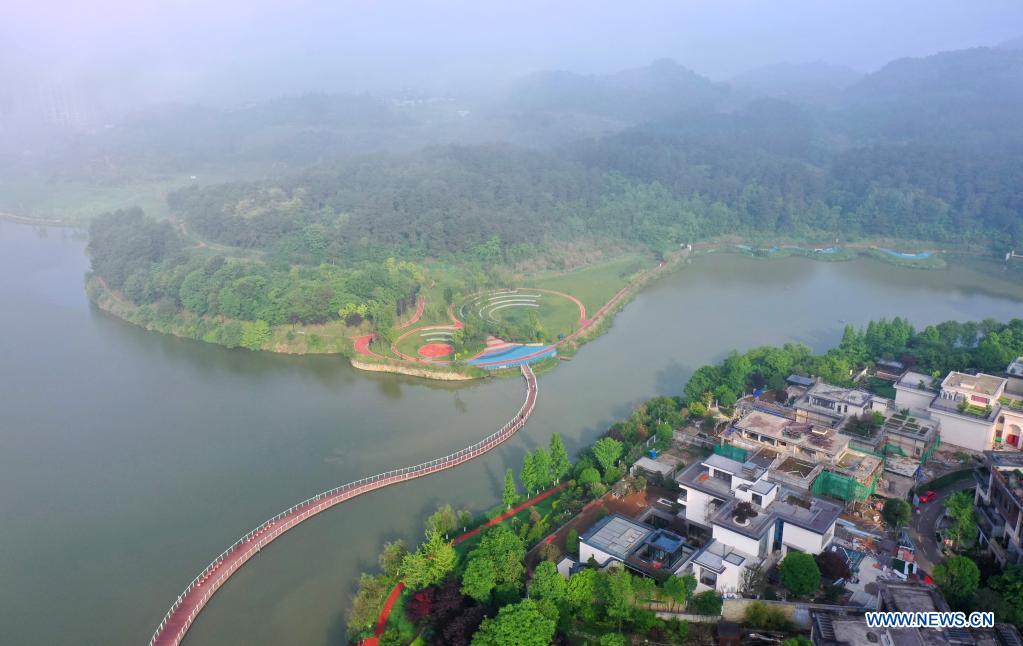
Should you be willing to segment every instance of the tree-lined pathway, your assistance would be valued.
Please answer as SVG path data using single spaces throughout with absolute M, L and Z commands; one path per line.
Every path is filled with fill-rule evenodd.
M 544 500 L 555 493 L 565 488 L 570 483 L 566 481 L 518 505 L 474 529 L 459 536 L 452 540 L 452 545 L 457 545 L 487 529 L 496 525 L 510 518 Z M 361 646 L 378 646 L 380 638 L 384 632 L 391 612 L 394 605 L 404 589 L 405 585 L 404 581 L 399 581 L 392 590 L 381 609 L 374 631 L 374 636 L 360 642 Z
M 366 478 L 329 490 L 293 506 L 270 519 L 246 534 L 210 563 L 186 588 L 177 598 L 161 622 L 150 641 L 150 646 L 179 644 L 198 615 L 213 596 L 239 568 L 266 546 L 292 528 L 315 515 L 347 500 L 380 488 L 421 477 L 457 466 L 491 450 L 508 439 L 523 427 L 535 408 L 538 391 L 536 377 L 528 365 L 522 365 L 521 370 L 527 388 L 525 400 L 514 418 L 506 423 L 501 429 L 479 442 L 450 455 L 418 465 L 394 470 Z

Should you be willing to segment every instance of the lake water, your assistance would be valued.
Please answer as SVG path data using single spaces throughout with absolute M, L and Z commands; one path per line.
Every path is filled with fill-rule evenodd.
M 84 242 L 61 230 L 42 230 L 0 222 L 0 642 L 7 644 L 75 644 L 134 645 L 146 642 L 172 600 L 206 563 L 248 529 L 301 499 L 359 477 L 439 456 L 482 438 L 512 416 L 522 401 L 523 387 L 517 378 L 456 386 L 354 370 L 340 357 L 288 357 L 234 350 L 153 334 L 111 318 L 92 308 L 83 293 Z M 540 381 L 539 407 L 525 430 L 496 451 L 463 467 L 347 502 L 293 530 L 244 567 L 202 612 L 186 641 L 190 646 L 237 644 L 338 644 L 344 638 L 344 615 L 360 571 L 373 567 L 380 543 L 398 537 L 417 542 L 423 518 L 443 502 L 478 511 L 498 503 L 505 467 L 519 467 L 523 454 L 559 431 L 572 452 L 648 396 L 679 393 L 692 370 L 735 349 L 800 340 L 820 351 L 838 342 L 844 323 L 864 324 L 873 317 L 905 315 L 918 325 L 949 319 L 1009 318 L 1023 315 L 1023 286 L 960 267 L 935 272 L 901 269 L 874 261 L 827 263 L 798 258 L 767 261 L 732 255 L 710 255 L 646 288 L 616 319 L 611 330 Z

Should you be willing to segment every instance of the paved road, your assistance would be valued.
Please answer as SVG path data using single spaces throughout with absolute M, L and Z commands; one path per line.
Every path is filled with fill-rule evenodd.
M 938 521 L 944 513 L 946 499 L 952 494 L 960 490 L 973 488 L 976 484 L 972 477 L 957 482 L 946 488 L 936 490 L 938 497 L 934 500 L 921 506 L 921 513 L 914 514 L 912 523 L 909 529 L 909 534 L 916 547 L 916 560 L 919 568 L 931 575 L 934 565 L 944 560 L 935 538 L 935 529 Z

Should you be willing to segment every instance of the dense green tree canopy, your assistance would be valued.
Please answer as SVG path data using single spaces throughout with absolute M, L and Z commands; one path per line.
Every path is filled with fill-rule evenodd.
M 783 586 L 794 595 L 801 597 L 809 595 L 816 591 L 820 585 L 821 574 L 814 557 L 810 554 L 798 552 L 790 552 L 783 559 L 780 566 L 780 580 Z
M 522 646 L 546 646 L 550 643 L 556 628 L 557 610 L 530 599 L 525 599 L 517 603 L 502 607 L 496 617 L 485 619 L 472 640 L 473 646 L 503 646 L 507 644 L 516 644 Z

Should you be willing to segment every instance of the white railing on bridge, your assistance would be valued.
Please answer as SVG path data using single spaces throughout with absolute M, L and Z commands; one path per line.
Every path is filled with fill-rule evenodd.
M 535 376 L 528 364 L 521 364 L 521 371 L 527 383 L 527 397 L 514 419 L 508 422 L 499 430 L 477 443 L 444 457 L 417 465 L 397 469 L 360 479 L 321 493 L 296 504 L 262 523 L 239 539 L 219 555 L 193 579 L 167 612 L 150 641 L 150 646 L 154 646 L 161 637 L 164 629 L 190 593 L 207 582 L 210 576 L 224 563 L 225 559 L 241 546 L 249 543 L 255 536 L 261 536 L 246 552 L 232 562 L 227 571 L 220 574 L 200 599 L 182 625 L 174 639 L 175 644 L 181 641 L 195 618 L 219 587 L 253 555 L 282 534 L 309 517 L 352 497 L 340 495 L 346 493 L 360 494 L 394 482 L 408 480 L 457 465 L 501 443 L 524 425 L 535 406 L 537 391 Z M 277 527 L 272 526 L 306 506 L 329 499 L 329 504 L 325 502 L 305 510 L 300 515 Z M 271 534 L 264 533 L 273 527 Z

